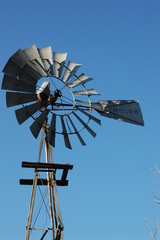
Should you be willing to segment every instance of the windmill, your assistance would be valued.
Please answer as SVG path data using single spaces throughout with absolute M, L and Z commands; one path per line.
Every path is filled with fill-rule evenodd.
M 47 186 L 49 204 L 50 226 L 44 229 L 40 239 L 44 239 L 49 231 L 52 233 L 52 239 L 57 240 L 63 239 L 63 225 L 60 210 L 57 190 L 57 186 L 67 186 L 68 182 L 67 177 L 68 171 L 72 169 L 74 165 L 68 164 L 59 164 L 53 162 L 52 150 L 51 147 L 56 147 L 56 135 L 63 135 L 65 147 L 72 149 L 70 140 L 71 136 L 77 137 L 81 145 L 85 146 L 86 144 L 81 134 L 83 130 L 87 132 L 95 138 L 96 134 L 90 125 L 91 121 L 97 124 L 101 124 L 100 118 L 95 117 L 94 113 L 97 112 L 100 116 L 107 117 L 142 126 L 144 123 L 140 107 L 138 101 L 132 100 L 107 100 L 91 101 L 93 97 L 99 95 L 95 89 L 91 88 L 87 88 L 87 83 L 94 79 L 83 73 L 77 73 L 81 65 L 68 60 L 66 65 L 67 53 L 61 53 L 55 52 L 52 54 L 52 47 L 38 48 L 34 45 L 23 50 L 20 49 L 10 57 L 3 70 L 4 75 L 2 85 L 2 89 L 7 90 L 6 95 L 6 101 L 7 107 L 13 107 L 21 105 L 15 112 L 18 123 L 21 124 L 30 119 L 34 120 L 29 128 L 36 139 L 41 131 L 41 137 L 38 160 L 37 162 L 22 162 L 22 167 L 34 169 L 34 179 L 21 179 L 19 184 L 28 185 L 33 185 L 26 230 L 25 240 L 30 239 L 31 234 L 35 229 L 32 222 L 36 190 L 37 186 Z M 45 162 L 41 162 L 41 156 L 43 144 L 45 149 Z M 59 180 L 56 176 L 58 170 L 63 171 Z M 38 178 L 41 172 L 46 173 L 46 178 Z

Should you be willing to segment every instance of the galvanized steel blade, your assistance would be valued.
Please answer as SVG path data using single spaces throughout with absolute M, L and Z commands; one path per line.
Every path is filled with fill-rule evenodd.
M 6 92 L 6 99 L 7 107 L 15 106 L 17 105 L 26 103 L 36 101 L 37 99 L 37 94 L 33 94 L 21 93 L 10 92 Z
M 87 130 L 94 138 L 96 135 L 96 134 L 84 121 L 74 112 L 72 112 L 73 114 L 79 121 Z
M 60 116 L 61 118 L 62 130 L 64 131 L 62 133 L 64 137 L 65 146 L 70 149 L 72 149 L 69 139 L 68 135 L 64 121 L 63 116 Z
M 41 76 L 38 71 L 37 71 L 35 67 L 29 60 L 28 56 L 20 49 L 13 55 L 12 55 L 10 59 L 18 66 L 30 75 L 37 80 L 41 77 Z
M 45 68 L 41 59 L 37 48 L 35 44 L 34 44 L 28 48 L 23 50 L 23 51 L 29 59 L 33 66 L 40 75 L 42 77 L 48 76 L 47 75 L 45 69 Z
M 36 89 L 35 85 L 31 85 L 18 79 L 11 77 L 5 74 L 3 78 L 3 80 L 1 88 L 7 90 L 19 91 L 24 92 L 29 92 L 33 93 L 37 90 Z
M 93 89 L 84 89 L 86 90 L 77 91 L 73 91 L 73 94 L 76 95 L 90 95 L 88 96 L 93 95 L 99 95 L 99 93 L 98 93 Z
M 83 84 L 89 81 L 94 80 L 83 73 L 79 76 L 69 84 L 68 85 L 69 88 L 73 88 L 81 84 Z
M 67 53 L 59 53 L 55 52 L 53 53 L 54 67 L 54 76 L 57 78 L 61 78 L 62 73 L 65 62 L 66 61 Z
M 81 65 L 82 64 L 79 64 L 69 61 L 66 68 L 64 73 L 63 76 L 62 80 L 64 83 L 68 82 L 69 79 L 74 75 Z
M 51 46 L 47 47 L 38 49 L 40 57 L 43 63 L 45 70 L 47 74 L 47 75 L 52 76 L 53 76 L 53 61 L 52 50 Z
M 12 61 L 10 60 L 12 59 L 9 59 L 6 64 L 3 70 L 1 71 L 4 73 L 10 76 L 17 78 L 19 75 L 21 71 L 22 73 L 22 69 L 21 68 L 16 65 L 18 64 L 16 64 Z
M 100 101 L 97 103 L 92 103 L 92 108 L 94 108 L 100 115 L 118 120 L 119 120 L 135 124 L 139 125 L 144 126 L 144 122 L 142 114 L 138 101 L 132 100 L 116 100 L 110 101 L 112 100 L 107 101 L 103 100 L 104 101 Z
M 48 133 L 47 139 L 49 143 L 51 146 L 55 147 L 55 137 L 56 131 L 55 133 L 56 129 L 56 116 L 57 115 L 53 114 L 52 117 Z
M 37 94 L 43 93 L 44 94 L 47 96 L 51 95 L 50 94 L 50 82 L 46 81 L 45 82 L 44 81 L 39 89 L 38 88 Z
M 22 69 L 15 63 L 11 60 L 9 59 L 3 70 L 3 72 L 9 76 L 19 79 L 30 84 L 35 85 L 36 85 L 37 82 L 38 81 Z
M 92 120 L 100 125 L 101 125 L 101 121 L 97 118 L 87 112 L 82 109 L 78 107 L 76 108 L 85 115 L 89 117 L 89 119 L 93 119 Z
M 89 108 L 91 108 L 91 102 L 85 102 L 78 99 L 75 99 L 76 103 L 79 103 L 76 105 L 81 106 L 85 106 Z
M 18 123 L 21 124 L 24 122 L 39 110 L 42 108 L 42 104 L 39 102 L 35 102 L 37 103 L 34 103 L 30 105 L 26 106 L 16 110 L 15 112 Z
M 20 68 L 23 68 L 28 61 L 29 63 L 29 60 L 26 55 L 25 55 L 21 49 L 20 49 L 16 51 L 10 58 L 13 62 L 17 64 Z
M 75 133 L 77 136 L 82 145 L 85 146 L 86 144 L 79 133 L 72 120 L 69 115 L 67 116 L 75 132 Z
M 30 129 L 34 137 L 37 138 L 41 129 L 42 128 L 44 123 L 47 118 L 49 111 L 46 107 L 45 109 L 37 119 L 36 117 L 36 119 L 30 127 Z

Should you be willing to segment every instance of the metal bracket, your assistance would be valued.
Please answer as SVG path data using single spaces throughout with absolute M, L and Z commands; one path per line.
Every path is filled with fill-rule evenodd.
M 34 162 L 22 162 L 22 167 L 25 168 L 34 168 L 36 172 L 56 172 L 56 170 L 63 170 L 62 172 L 61 179 L 57 180 L 56 178 L 49 183 L 54 186 L 55 182 L 57 186 L 68 186 L 68 181 L 67 179 L 68 171 L 73 169 L 73 165 L 69 164 L 61 164 L 53 163 L 55 164 L 50 163 Z M 33 185 L 33 179 L 20 179 L 20 184 L 23 185 Z M 37 185 L 47 185 L 48 182 L 47 179 L 37 179 Z

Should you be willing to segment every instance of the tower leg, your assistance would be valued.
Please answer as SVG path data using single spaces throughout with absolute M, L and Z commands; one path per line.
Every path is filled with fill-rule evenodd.
M 63 240 L 63 227 L 64 229 L 62 222 L 62 218 L 60 208 L 58 194 L 56 182 L 53 186 L 52 184 L 52 194 L 53 198 L 54 212 L 56 228 L 56 236 L 55 240 Z M 53 158 L 50 144 L 49 146 L 49 150 L 50 156 L 49 154 L 50 160 L 50 162 L 53 163 Z M 53 171 L 52 175 L 52 179 L 55 180 L 55 176 Z
M 39 170 L 35 168 L 35 170 L 33 184 L 31 198 L 29 210 L 28 219 L 27 223 L 26 230 L 25 240 L 29 240 L 30 232 L 31 225 L 33 212 L 35 198 L 37 183 L 38 175 L 38 171 L 36 170 Z M 40 146 L 38 161 L 39 162 L 40 162 L 42 149 L 44 137 L 44 130 L 42 127 L 42 132 Z
M 47 175 L 48 189 L 49 205 L 50 210 L 50 214 L 51 224 L 52 234 L 53 240 L 54 240 L 54 229 L 53 214 L 52 202 L 51 195 L 51 188 L 50 181 L 51 183 L 50 174 L 51 173 L 47 172 Z M 46 159 L 46 163 L 49 163 L 49 156 L 48 152 L 49 154 L 48 144 L 46 140 L 46 137 L 45 140 L 45 151 Z

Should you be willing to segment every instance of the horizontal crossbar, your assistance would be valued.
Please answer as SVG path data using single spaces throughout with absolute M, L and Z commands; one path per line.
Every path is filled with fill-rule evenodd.
M 20 185 L 33 185 L 33 179 L 20 179 Z M 63 180 L 65 181 L 59 180 L 57 180 L 55 181 L 57 186 L 68 186 L 68 180 Z M 47 185 L 48 183 L 47 179 L 37 179 L 37 185 Z
M 73 169 L 73 165 L 69 164 L 62 164 L 52 163 L 54 164 L 50 163 L 45 163 L 39 162 L 41 163 L 35 162 L 27 162 L 23 161 L 22 163 L 22 167 L 25 168 L 40 168 L 55 169 L 66 169 L 70 170 Z

